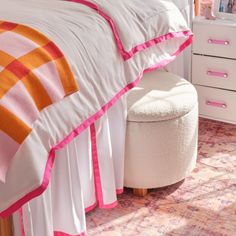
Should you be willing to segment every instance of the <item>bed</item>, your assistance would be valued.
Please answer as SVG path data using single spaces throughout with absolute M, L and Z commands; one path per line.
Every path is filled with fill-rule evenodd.
M 29 135 L 14 156 L 7 169 L 5 181 L 0 182 L 0 215 L 5 217 L 13 213 L 14 235 L 84 235 L 86 231 L 85 213 L 97 206 L 101 208 L 111 208 L 117 206 L 117 194 L 121 194 L 123 190 L 123 167 L 125 132 L 126 106 L 125 94 L 141 80 L 142 74 L 154 69 L 161 69 L 176 58 L 191 42 L 191 33 L 189 27 L 193 13 L 193 1 L 178 1 L 150 0 L 147 4 L 140 0 L 136 6 L 133 1 L 108 1 L 104 0 L 82 1 L 65 1 L 1 0 L 0 17 L 5 20 L 31 26 L 51 38 L 62 51 L 67 59 L 75 78 L 78 83 L 80 90 L 43 110 Z M 186 50 L 180 57 L 165 68 L 188 78 L 189 74 L 189 61 L 185 60 L 190 52 Z M 181 18 L 180 22 L 174 23 L 169 19 L 164 21 L 165 16 Z M 159 19 L 160 28 L 158 33 L 154 27 Z M 12 12 L 12 8 L 17 8 L 18 12 Z M 164 15 L 159 9 L 168 14 Z

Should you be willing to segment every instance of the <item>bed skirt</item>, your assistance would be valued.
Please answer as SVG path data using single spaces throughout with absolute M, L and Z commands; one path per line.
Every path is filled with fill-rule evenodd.
M 124 151 L 126 116 L 126 96 L 123 96 L 108 112 L 78 136 L 65 147 L 56 153 L 56 158 L 49 185 L 46 191 L 41 195 L 25 204 L 20 210 L 13 215 L 14 231 L 14 235 L 36 236 L 69 235 L 83 235 L 86 231 L 86 226 L 85 213 L 97 207 L 108 209 L 117 206 L 117 194 L 123 193 Z

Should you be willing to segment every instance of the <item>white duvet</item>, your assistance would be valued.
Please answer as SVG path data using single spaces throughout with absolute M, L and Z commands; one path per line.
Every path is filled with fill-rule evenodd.
M 79 84 L 80 91 L 66 98 L 62 101 L 44 110 L 34 125 L 32 133 L 28 136 L 10 164 L 5 183 L 0 183 L 0 211 L 2 216 L 8 215 L 18 209 L 22 204 L 39 195 L 46 189 L 49 182 L 56 150 L 63 148 L 85 129 L 97 120 L 125 93 L 139 82 L 144 72 L 162 67 L 174 59 L 191 41 L 191 33 L 180 11 L 171 0 L 128 0 L 111 1 L 105 0 L 95 0 L 89 1 L 101 9 L 110 19 L 115 27 L 116 38 L 108 21 L 100 14 L 89 6 L 72 2 L 58 1 L 0 0 L 0 16 L 2 20 L 20 23 L 30 26 L 42 32 L 56 43 L 65 55 Z

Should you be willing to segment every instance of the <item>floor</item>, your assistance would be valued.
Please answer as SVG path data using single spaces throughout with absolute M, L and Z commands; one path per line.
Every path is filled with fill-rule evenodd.
M 134 196 L 130 189 L 125 189 L 125 193 L 119 196 L 119 205 L 115 209 L 109 210 L 96 209 L 87 214 L 87 227 L 89 236 L 156 236 L 160 235 L 177 236 L 236 236 L 236 126 L 219 122 L 204 119 L 200 119 L 199 136 L 199 152 L 197 165 L 192 174 L 183 181 L 177 184 L 164 188 L 153 190 L 144 198 Z

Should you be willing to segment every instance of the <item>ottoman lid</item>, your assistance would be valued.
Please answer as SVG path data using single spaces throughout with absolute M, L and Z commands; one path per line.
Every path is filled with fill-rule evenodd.
M 183 116 L 191 111 L 197 103 L 197 93 L 193 85 L 184 79 L 178 76 L 171 73 L 159 71 L 153 71 L 149 73 L 144 75 L 140 83 L 136 87 L 132 89 L 128 95 L 127 101 L 128 105 L 128 116 L 127 120 L 137 122 L 149 122 L 162 121 L 174 119 Z

